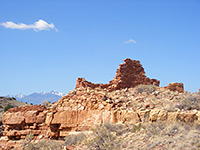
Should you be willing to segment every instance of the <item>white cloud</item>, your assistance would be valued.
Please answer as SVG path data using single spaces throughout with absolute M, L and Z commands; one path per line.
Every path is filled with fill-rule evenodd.
M 125 41 L 122 43 L 129 44 L 131 43 L 136 44 L 136 41 L 132 39 L 127 40 L 129 41 Z
M 4 22 L 0 23 L 0 25 L 6 27 L 4 28 L 17 29 L 21 30 L 34 29 L 32 30 L 37 31 L 46 30 L 55 29 L 56 32 L 58 32 L 58 31 L 55 27 L 53 23 L 48 24 L 48 23 L 43 20 L 39 19 L 41 20 L 39 20 L 36 22 L 33 23 L 35 24 L 26 25 L 28 24 L 20 23 L 17 24 L 13 22 L 8 21 L 10 22 Z

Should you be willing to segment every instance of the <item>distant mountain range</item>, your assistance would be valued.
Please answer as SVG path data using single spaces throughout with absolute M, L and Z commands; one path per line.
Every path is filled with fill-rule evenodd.
M 31 103 L 36 104 L 40 104 L 45 100 L 52 102 L 57 102 L 64 94 L 60 92 L 58 92 L 54 90 L 53 90 L 49 92 L 33 93 L 29 95 L 17 94 L 19 95 L 7 95 L 7 97 L 12 97 L 16 98 L 16 100 L 23 102 L 25 102 L 29 104 Z

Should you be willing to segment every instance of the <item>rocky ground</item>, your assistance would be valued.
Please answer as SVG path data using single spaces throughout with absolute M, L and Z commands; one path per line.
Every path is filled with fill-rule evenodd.
M 139 124 L 134 125 L 114 124 L 116 125 L 110 124 L 105 124 L 101 126 L 98 126 L 92 130 L 93 132 L 88 136 L 84 137 L 83 133 L 79 133 L 79 135 L 69 135 L 66 139 L 65 143 L 75 147 L 73 149 L 84 149 L 82 150 L 91 149 L 110 149 L 136 150 L 170 150 L 168 149 L 179 150 L 181 149 L 186 150 L 196 150 L 200 149 L 200 127 L 197 125 L 191 125 L 179 122 L 175 122 L 171 124 L 164 122 L 155 122 L 157 123 Z M 75 140 L 77 136 L 81 136 L 85 138 Z
M 65 99 L 70 96 L 72 100 L 74 95 L 79 96 L 79 88 L 71 92 L 57 103 L 54 104 L 47 109 L 41 106 L 25 106 L 28 107 L 35 107 L 33 109 L 22 107 L 28 116 L 29 113 L 32 117 L 28 117 L 27 123 L 32 121 L 36 123 L 35 128 L 37 128 L 34 133 L 34 128 L 28 124 L 24 126 L 25 130 L 20 132 L 25 137 L 15 141 L 9 140 L 8 138 L 2 137 L 0 141 L 6 141 L 5 144 L 8 141 L 12 148 L 12 145 L 23 148 L 23 146 L 30 150 L 37 149 L 41 149 L 41 145 L 51 148 L 63 149 L 66 144 L 70 150 L 70 148 L 79 149 L 98 149 L 96 146 L 103 142 L 107 142 L 110 140 L 111 148 L 109 148 L 109 142 L 107 149 L 178 149 L 200 149 L 200 116 L 200 92 L 191 93 L 187 92 L 182 93 L 171 91 L 167 89 L 150 85 L 138 85 L 137 87 L 109 92 L 91 89 L 84 89 L 85 92 L 81 91 L 81 95 L 83 99 L 92 93 L 96 95 L 102 94 L 102 101 L 96 102 L 92 106 L 86 102 L 84 110 L 88 112 L 94 109 L 100 111 L 118 112 L 126 110 L 128 112 L 137 112 L 137 116 L 125 114 L 122 120 L 116 122 L 116 124 L 112 124 L 112 121 L 106 120 L 110 123 L 103 122 L 102 126 L 96 125 L 93 126 L 91 132 L 85 131 L 74 132 L 73 130 L 68 130 L 67 135 L 60 137 L 64 140 L 51 140 L 50 136 L 47 136 L 48 126 L 43 123 L 44 118 L 47 111 L 53 112 L 63 112 L 63 109 L 77 109 L 81 108 L 76 101 L 72 101 L 69 105 L 69 100 Z M 26 142 L 28 134 L 32 134 L 33 138 L 30 142 Z M 7 112 L 20 112 L 18 108 L 13 109 Z M 10 130 L 11 137 L 19 132 L 15 132 Z M 100 139 L 96 144 L 91 141 Z M 101 139 L 107 136 L 112 139 Z M 62 119 L 56 117 L 55 122 Z M 40 131 L 42 136 L 35 134 Z M 97 104 L 103 107 L 95 107 L 95 104 Z M 66 101 L 67 101 L 67 108 L 64 107 Z M 105 94 L 107 99 L 103 99 Z M 81 100 L 79 104 L 84 104 Z M 61 133 L 64 128 L 60 128 Z M 8 128 L 12 126 L 4 126 Z M 73 121 L 71 118 L 69 121 Z M 76 104 L 77 107 L 73 106 Z
M 156 123 L 134 124 L 111 124 L 107 123 L 94 127 L 90 132 L 86 131 L 80 132 L 75 132 L 71 133 L 62 140 L 39 139 L 31 140 L 29 141 L 27 137 L 25 140 L 21 140 L 21 149 L 32 150 L 48 150 L 52 149 L 59 150 L 63 149 L 74 150 L 89 150 L 87 149 L 96 150 L 156 150 L 181 150 L 179 149 L 188 150 L 200 150 L 200 129 L 199 125 L 195 124 L 187 124 L 183 122 L 174 122 L 170 124 L 167 122 L 154 122 Z

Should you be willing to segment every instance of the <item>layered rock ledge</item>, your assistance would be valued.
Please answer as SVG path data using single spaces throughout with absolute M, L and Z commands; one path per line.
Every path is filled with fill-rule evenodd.
M 13 139 L 15 140 L 23 138 L 28 134 L 31 133 L 36 136 L 46 133 L 47 127 L 45 124 L 46 114 L 47 114 L 47 110 L 45 107 L 38 105 L 34 105 L 32 106 L 23 106 L 10 109 L 4 113 L 2 120 L 2 121 L 4 125 L 4 130 L 3 135 L 6 135 L 9 139 Z

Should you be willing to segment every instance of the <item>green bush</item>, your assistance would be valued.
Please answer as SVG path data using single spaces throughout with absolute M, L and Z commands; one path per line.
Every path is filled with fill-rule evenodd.
M 145 85 L 141 84 L 135 87 L 135 92 L 137 93 L 141 93 L 142 94 L 144 92 L 148 93 L 146 94 L 151 94 L 152 93 L 156 90 L 156 86 L 154 85 Z
M 5 112 L 9 109 L 14 107 L 10 104 L 6 104 L 8 105 L 4 108 L 4 112 Z

